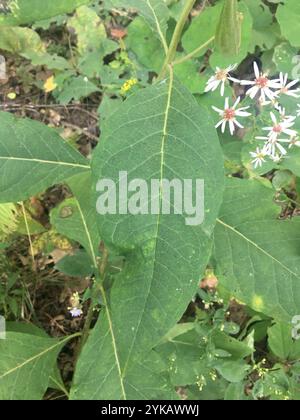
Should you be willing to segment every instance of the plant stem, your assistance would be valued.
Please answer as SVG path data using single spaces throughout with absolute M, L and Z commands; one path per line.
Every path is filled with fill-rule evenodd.
M 174 61 L 173 65 L 181 64 L 186 61 L 187 61 L 195 56 L 199 53 L 200 53 L 202 49 L 206 48 L 214 41 L 215 37 L 216 36 L 213 36 L 207 41 L 203 44 L 201 45 L 193 51 L 185 56 L 175 61 Z
M 92 301 L 91 301 L 85 321 L 83 328 L 82 333 L 81 339 L 76 350 L 76 355 L 75 360 L 77 360 L 88 338 L 90 331 L 91 324 L 93 319 L 94 310 L 94 306 Z M 96 276 L 95 282 L 93 287 L 98 288 L 100 283 L 101 286 L 105 278 L 106 269 L 108 260 L 108 252 L 106 248 L 104 248 L 98 274 Z
M 166 72 L 169 65 L 170 64 L 171 64 L 175 57 L 178 45 L 180 41 L 181 37 L 185 24 L 194 5 L 196 1 L 197 0 L 186 0 L 186 3 L 184 7 L 181 15 L 177 23 L 171 42 L 167 53 L 166 58 L 159 76 L 159 79 L 163 78 Z
M 36 265 L 34 256 L 34 252 L 32 240 L 30 231 L 25 207 L 23 202 L 21 202 L 21 206 L 25 224 L 27 234 L 30 246 L 30 252 L 32 260 L 32 268 L 35 273 L 36 270 Z

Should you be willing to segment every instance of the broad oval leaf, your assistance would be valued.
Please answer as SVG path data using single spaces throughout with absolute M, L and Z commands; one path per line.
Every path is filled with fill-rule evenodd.
M 215 231 L 214 245 L 218 276 L 226 288 L 237 298 L 254 309 L 280 321 L 291 323 L 293 316 L 300 314 L 300 234 L 300 218 L 295 217 L 291 220 L 279 220 L 280 208 L 273 203 L 274 191 L 253 180 L 228 179 L 225 197 L 220 216 Z
M 72 398 L 127 399 L 138 395 L 132 391 L 139 386 L 138 378 L 132 377 L 132 370 L 179 319 L 196 291 L 200 277 L 204 270 L 211 252 L 211 236 L 222 198 L 223 174 L 223 163 L 221 151 L 213 124 L 206 110 L 199 107 L 191 94 L 171 76 L 171 78 L 131 96 L 104 125 L 101 141 L 94 155 L 92 170 L 95 182 L 106 177 L 118 183 L 119 171 L 127 171 L 129 180 L 144 179 L 149 186 L 152 179 L 187 180 L 205 179 L 205 219 L 203 225 L 187 226 L 183 214 L 114 215 L 98 216 L 100 234 L 105 243 L 127 257 L 125 269 L 116 279 L 109 298 L 103 288 L 105 308 L 91 337 L 83 351 L 75 378 Z M 140 393 L 146 396 L 145 389 Z
M 0 400 L 41 400 L 48 387 L 51 375 L 58 355 L 64 345 L 70 338 L 70 336 L 60 341 L 52 338 L 44 337 L 16 332 L 7 332 L 5 340 L 0 340 Z
M 90 170 L 88 161 L 78 152 L 66 143 L 64 141 L 55 130 L 49 128 L 43 124 L 32 120 L 16 118 L 11 113 L 0 112 L 0 202 L 16 202 L 27 198 L 42 191 L 51 186 L 79 173 L 83 173 Z

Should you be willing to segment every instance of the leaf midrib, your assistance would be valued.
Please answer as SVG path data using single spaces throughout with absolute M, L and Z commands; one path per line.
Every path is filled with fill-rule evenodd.
M 157 29 L 158 32 L 161 39 L 161 41 L 166 55 L 168 52 L 168 46 L 165 38 L 162 31 L 158 18 L 153 7 L 150 2 L 150 0 L 146 0 L 149 7 L 154 17 L 155 22 Z
M 78 168 L 90 169 L 90 166 L 87 164 L 80 164 L 68 162 L 58 161 L 53 161 L 41 159 L 33 158 L 23 158 L 8 156 L 0 156 L 0 160 L 22 161 L 27 162 L 31 162 L 44 164 L 48 164 L 73 167 Z
M 162 184 L 164 169 L 164 163 L 165 143 L 168 136 L 167 128 L 168 126 L 169 115 L 171 107 L 171 103 L 172 93 L 174 81 L 174 76 L 172 68 L 170 68 L 169 77 L 169 83 L 167 95 L 166 108 L 164 112 L 164 121 L 162 135 L 160 155 L 160 193 L 159 202 L 161 207 L 162 197 Z M 149 283 L 146 299 L 144 301 L 143 309 L 141 313 L 139 321 L 137 325 L 130 349 L 123 370 L 122 375 L 124 378 L 129 363 L 138 332 L 139 332 L 141 323 L 144 316 L 146 306 L 148 301 L 151 288 L 152 284 L 152 280 Z M 156 257 L 157 251 L 157 241 L 156 239 L 154 254 L 154 260 L 153 269 L 151 275 L 151 280 L 154 274 Z M 158 238 L 158 234 L 160 226 L 160 219 L 161 215 L 159 212 L 157 219 L 156 229 L 156 233 L 155 238 Z
M 53 345 L 54 346 L 49 347 L 41 352 L 26 360 L 20 364 L 6 372 L 2 375 L 0 376 L 0 380 L 9 375 L 22 368 L 33 361 L 37 359 L 42 357 L 43 355 L 64 344 L 65 342 L 70 340 L 70 339 L 76 337 L 74 336 L 70 336 L 60 341 Z M 77 333 L 76 336 L 78 335 Z

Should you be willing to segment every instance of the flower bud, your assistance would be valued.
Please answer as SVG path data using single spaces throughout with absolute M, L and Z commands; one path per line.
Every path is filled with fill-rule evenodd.
M 243 18 L 243 14 L 238 11 L 238 5 L 237 0 L 225 0 L 216 32 L 215 41 L 216 46 L 219 52 L 227 56 L 233 56 L 238 54 L 240 50 L 241 42 L 241 31 Z

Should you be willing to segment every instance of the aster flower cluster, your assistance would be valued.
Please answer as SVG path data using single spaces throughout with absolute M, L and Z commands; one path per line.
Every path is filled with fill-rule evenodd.
M 278 163 L 287 153 L 287 149 L 296 146 L 300 147 L 300 142 L 297 131 L 293 128 L 295 124 L 297 117 L 300 117 L 300 104 L 295 117 L 286 115 L 285 109 L 280 106 L 279 102 L 281 95 L 285 95 L 300 99 L 300 89 L 295 87 L 299 82 L 299 80 L 288 81 L 288 74 L 280 73 L 279 78 L 273 80 L 269 79 L 267 74 L 260 72 L 258 65 L 254 61 L 254 70 L 255 78 L 253 81 L 247 80 L 239 80 L 231 76 L 231 72 L 235 69 L 237 65 L 231 65 L 225 69 L 217 68 L 214 76 L 209 79 L 206 86 L 205 92 L 214 91 L 220 88 L 221 97 L 225 94 L 225 86 L 231 81 L 239 84 L 242 86 L 250 86 L 245 95 L 253 99 L 258 99 L 261 106 L 272 105 L 278 114 L 277 118 L 274 112 L 270 112 L 271 126 L 264 127 L 265 135 L 256 137 L 256 139 L 264 142 L 263 146 L 250 153 L 255 168 L 261 166 L 268 158 Z M 223 134 L 228 124 L 229 130 L 232 136 L 237 128 L 245 128 L 237 118 L 249 117 L 253 114 L 247 111 L 251 106 L 243 107 L 239 107 L 241 98 L 239 96 L 235 101 L 233 105 L 230 105 L 229 98 L 225 98 L 224 110 L 213 106 L 214 111 L 218 113 L 220 117 L 220 121 L 216 124 L 216 128 L 220 127 Z

